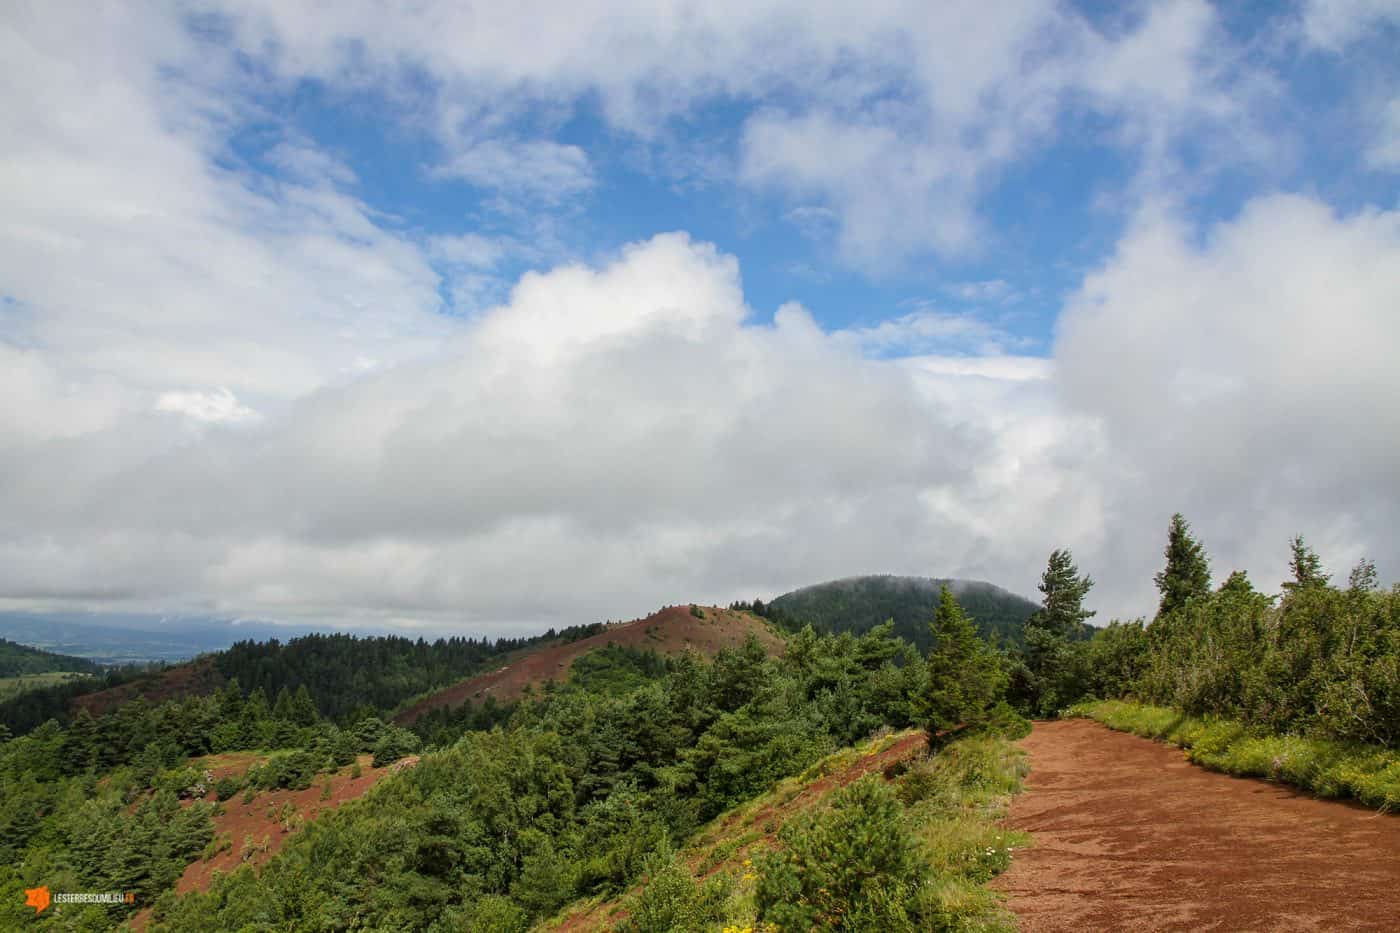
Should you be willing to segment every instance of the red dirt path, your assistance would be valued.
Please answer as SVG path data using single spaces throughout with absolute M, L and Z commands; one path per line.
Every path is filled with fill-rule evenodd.
M 1284 786 L 1208 772 L 1185 761 L 1180 750 L 1083 720 L 1037 723 L 1024 743 L 1032 768 L 1024 791 L 1012 804 L 1007 824 L 1034 834 L 1034 847 L 1017 853 L 1011 869 L 993 884 L 1007 894 L 1023 931 L 1178 930 L 1261 931 L 1302 930 L 1400 930 L 1400 818 L 1343 803 L 1313 799 Z
M 519 699 L 527 685 L 537 688 L 549 680 L 564 681 L 574 660 L 590 651 L 611 644 L 675 655 L 691 650 L 711 656 L 721 648 L 739 646 L 750 633 L 754 633 L 770 654 L 780 654 L 784 642 L 762 620 L 748 613 L 702 606 L 703 618 L 694 617 L 688 604 L 664 609 L 648 617 L 614 625 L 599 634 L 567 644 L 554 644 L 534 650 L 493 671 L 471 677 L 426 697 L 393 717 L 396 724 L 408 725 L 430 710 L 483 701 L 490 695 L 503 702 Z

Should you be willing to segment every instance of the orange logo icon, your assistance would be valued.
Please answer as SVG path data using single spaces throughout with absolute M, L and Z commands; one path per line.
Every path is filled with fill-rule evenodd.
M 36 911 L 36 915 L 46 909 L 51 904 L 51 898 L 49 890 L 45 885 L 37 888 L 25 890 L 26 898 L 26 906 L 34 907 Z

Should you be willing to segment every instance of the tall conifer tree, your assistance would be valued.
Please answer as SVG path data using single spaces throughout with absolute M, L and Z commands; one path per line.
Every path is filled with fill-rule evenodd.
M 1298 535 L 1290 543 L 1291 550 L 1290 569 L 1293 574 L 1293 580 L 1283 583 L 1285 590 L 1296 590 L 1328 585 L 1330 575 L 1324 573 L 1320 559 L 1316 553 L 1306 544 L 1302 536 Z
M 1179 512 L 1172 517 L 1169 527 L 1168 542 L 1164 552 L 1166 567 L 1153 578 L 1161 595 L 1158 615 L 1165 615 L 1183 606 L 1192 598 L 1209 595 L 1211 588 L 1209 562 L 1202 545 L 1191 534 L 1189 524 Z
M 980 639 L 972 622 L 965 614 L 948 588 L 943 585 L 932 625 L 934 642 L 927 659 L 927 681 L 924 696 L 924 704 L 930 732 L 934 734 L 960 725 L 979 726 L 986 723 L 992 708 L 1003 695 L 1006 684 L 1006 676 L 995 653 Z
M 1035 713 L 1043 715 L 1051 714 L 1065 704 L 1078 698 L 1079 691 L 1071 642 L 1080 632 L 1081 625 L 1096 613 L 1083 607 L 1083 599 L 1094 585 L 1089 575 L 1081 575 L 1068 549 L 1055 549 L 1050 555 L 1038 589 L 1043 594 L 1042 607 L 1026 621 L 1024 631 L 1026 669 L 1029 676 L 1027 699 Z

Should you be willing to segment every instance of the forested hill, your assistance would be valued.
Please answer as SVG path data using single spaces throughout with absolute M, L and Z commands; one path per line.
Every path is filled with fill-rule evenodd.
M 780 625 L 791 628 L 809 624 L 819 632 L 864 632 L 887 620 L 894 619 L 894 634 L 908 639 L 926 653 L 931 643 L 930 623 L 938 603 L 940 586 L 947 585 L 983 636 L 995 635 L 1008 642 L 1019 643 L 1024 622 L 1039 607 L 1031 601 L 986 582 L 887 575 L 873 575 L 843 579 L 806 587 L 777 597 L 766 608 L 766 614 Z
M 605 630 L 603 623 L 591 623 L 526 638 L 488 640 L 456 637 L 428 642 L 400 637 L 309 634 L 286 641 L 240 642 L 223 651 L 206 655 L 187 663 L 141 670 L 114 669 L 103 677 L 51 686 L 0 702 L 0 723 L 15 734 L 25 734 L 50 718 L 65 724 L 78 707 L 96 716 L 110 712 L 139 697 L 153 705 L 180 698 L 207 695 L 236 680 L 244 693 L 260 693 L 269 703 L 285 691 L 290 695 L 305 687 L 320 714 L 335 721 L 354 719 L 366 709 L 386 711 L 412 696 L 450 684 L 509 653 L 543 643 L 572 642 Z
M 51 653 L 0 638 L 0 677 L 10 677 L 55 672 L 69 672 L 96 673 L 101 669 L 92 662 L 86 659 Z

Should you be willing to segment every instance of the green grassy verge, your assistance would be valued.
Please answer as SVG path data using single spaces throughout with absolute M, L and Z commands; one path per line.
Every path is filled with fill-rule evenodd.
M 897 796 L 908 805 L 907 815 L 920 848 L 929 865 L 926 899 L 930 916 L 937 917 L 943 930 L 1016 930 L 1015 918 L 1005 907 L 1001 898 L 984 885 L 1009 867 L 1015 850 L 1030 845 L 1030 835 L 1011 831 L 1000 825 L 1012 797 L 1019 792 L 1030 767 L 1024 752 L 1002 737 L 977 737 L 955 741 L 902 776 L 897 783 Z
M 905 840 L 908 876 L 898 888 L 890 887 L 879 896 L 900 898 L 902 905 L 880 914 L 879 928 L 895 933 L 925 930 L 1015 931 L 1015 919 L 985 883 L 1009 867 L 1015 849 L 1029 845 L 1029 837 L 998 825 L 1029 768 L 1024 753 L 1004 738 L 976 737 L 953 742 L 936 755 L 906 762 L 892 782 L 875 773 L 856 783 L 878 785 L 878 797 L 889 801 L 893 822 L 881 845 L 893 845 L 896 837 Z M 635 933 L 718 928 L 730 933 L 759 933 L 777 928 L 758 919 L 766 872 L 780 868 L 793 844 L 822 833 L 830 821 L 843 819 L 832 807 L 857 792 L 857 784 L 785 813 L 785 801 L 800 801 L 803 788 L 827 774 L 838 772 L 890 743 L 888 739 L 859 748 L 839 751 L 804 775 L 781 784 L 773 792 L 722 817 L 681 853 L 663 852 L 650 867 L 648 882 L 640 893 L 624 900 L 630 918 L 617 928 Z M 844 910 L 871 910 L 872 905 L 838 900 L 825 926 L 835 930 L 872 928 L 850 917 L 841 922 Z M 833 874 L 832 890 L 836 890 L 846 860 L 861 861 L 861 852 L 827 853 L 811 867 Z M 894 885 L 898 878 L 873 879 L 877 886 Z M 763 812 L 773 817 L 753 819 Z
M 1291 735 L 1270 735 L 1226 719 L 1189 717 L 1173 709 L 1117 700 L 1085 703 L 1071 708 L 1066 715 L 1090 718 L 1113 728 L 1183 747 L 1191 761 L 1210 769 L 1238 776 L 1256 777 L 1292 785 L 1323 798 L 1349 798 L 1384 811 L 1400 810 L 1400 751 Z

